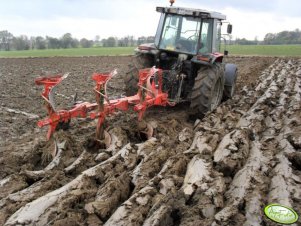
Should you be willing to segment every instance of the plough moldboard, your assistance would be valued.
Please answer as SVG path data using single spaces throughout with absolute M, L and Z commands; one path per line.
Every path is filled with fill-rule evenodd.
M 71 110 L 56 110 L 54 104 L 53 98 L 54 92 L 54 88 L 63 80 L 68 77 L 68 74 L 49 77 L 42 77 L 35 80 L 36 85 L 44 85 L 42 96 L 45 101 L 48 117 L 37 122 L 39 127 L 49 126 L 47 137 L 49 140 L 59 125 L 69 124 L 72 118 L 84 118 L 97 119 L 96 136 L 97 139 L 104 139 L 104 130 L 103 126 L 106 116 L 114 114 L 114 112 L 121 110 L 122 111 L 128 111 L 130 107 L 138 113 L 138 120 L 141 121 L 147 108 L 156 105 L 164 106 L 169 105 L 173 106 L 175 104 L 168 102 L 168 94 L 162 91 L 162 75 L 163 71 L 154 67 L 152 68 L 144 69 L 139 71 L 138 93 L 133 96 L 123 97 L 118 99 L 110 100 L 107 94 L 107 84 L 112 77 L 117 74 L 116 69 L 109 73 L 93 73 L 92 78 L 96 84 L 94 88 L 96 103 L 83 102 L 79 103 L 75 103 Z

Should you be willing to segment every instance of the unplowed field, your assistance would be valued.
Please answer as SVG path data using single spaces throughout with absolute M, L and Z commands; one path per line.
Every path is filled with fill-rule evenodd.
M 236 94 L 233 99 L 222 103 L 215 111 L 196 121 L 191 121 L 186 110 L 189 105 L 182 104 L 173 108 L 154 107 L 147 112 L 144 119 L 154 130 L 153 137 L 147 140 L 140 132 L 135 113 L 119 113 L 107 119 L 106 128 L 112 139 L 110 146 L 106 147 L 95 141 L 95 122 L 81 119 L 73 120 L 68 131 L 58 131 L 50 141 L 46 141 L 46 129 L 39 129 L 36 125 L 37 120 L 46 116 L 41 96 L 41 87 L 34 86 L 34 78 L 45 75 L 70 72 L 70 76 L 62 83 L 55 100 L 61 101 L 60 108 L 71 106 L 74 93 L 78 94 L 78 100 L 94 102 L 92 73 L 109 71 L 115 68 L 119 69 L 119 75 L 110 83 L 109 90 L 113 98 L 122 95 L 123 83 L 121 78 L 131 58 L 127 57 L 85 57 L 83 58 L 52 58 L 0 59 L 0 127 L 0 225 L 163 225 L 277 225 L 266 218 L 263 212 L 264 206 L 271 203 L 278 203 L 292 207 L 296 212 L 301 213 L 301 59 L 250 57 L 230 57 L 226 61 L 238 64 L 239 72 Z M 295 225 L 301 224 L 300 218 Z

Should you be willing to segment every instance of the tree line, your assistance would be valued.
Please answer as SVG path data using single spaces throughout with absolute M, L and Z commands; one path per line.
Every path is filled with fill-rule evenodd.
M 282 31 L 278 33 L 267 33 L 265 36 L 263 41 L 259 41 L 256 36 L 254 40 L 248 40 L 244 38 L 240 39 L 231 40 L 231 44 L 246 45 L 272 45 L 291 44 L 301 44 L 301 31 L 298 29 L 293 30 L 295 31 Z
M 4 31 L 0 31 L 0 50 L 10 51 L 11 50 L 19 50 L 42 49 L 59 49 L 76 48 L 83 47 L 81 48 L 100 47 L 124 47 L 135 46 L 139 45 L 143 43 L 154 42 L 154 36 L 145 37 L 143 36 L 136 39 L 132 36 L 127 36 L 120 38 L 114 37 L 110 37 L 106 39 L 101 39 L 98 34 L 93 41 L 85 38 L 79 39 L 74 38 L 71 33 L 67 33 L 59 38 L 52 37 L 48 36 L 44 37 L 40 36 L 34 37 L 29 37 L 25 35 L 15 36 L 6 30 L 2 30 Z
M 114 37 L 110 37 L 106 39 L 101 39 L 98 34 L 93 41 L 85 38 L 79 40 L 73 37 L 71 33 L 67 33 L 60 37 L 61 38 L 56 38 L 48 36 L 44 37 L 40 36 L 34 37 L 29 37 L 25 35 L 15 36 L 6 30 L 3 31 L 0 31 L 0 50 L 10 51 L 11 50 L 18 50 L 41 49 L 53 49 L 80 48 L 78 47 L 86 48 L 102 46 L 105 47 L 126 47 L 135 46 L 139 45 L 143 43 L 150 43 L 154 42 L 154 37 L 150 36 L 146 37 L 142 36 L 135 39 L 134 36 L 127 36 L 120 38 Z M 240 39 L 230 40 L 230 44 L 247 45 L 259 45 L 263 44 L 268 45 L 291 44 L 301 44 L 301 31 L 297 29 L 293 31 L 284 31 L 277 33 L 267 33 L 265 36 L 263 41 L 259 41 L 255 36 L 255 40 L 248 40 L 244 38 Z

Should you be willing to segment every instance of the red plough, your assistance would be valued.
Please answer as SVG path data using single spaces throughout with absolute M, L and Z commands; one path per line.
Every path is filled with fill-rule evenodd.
M 59 124 L 69 123 L 72 118 L 83 118 L 98 119 L 96 131 L 96 135 L 97 139 L 104 139 L 104 130 L 103 126 L 106 116 L 111 115 L 118 110 L 125 111 L 129 110 L 130 105 L 134 111 L 138 112 L 138 120 L 141 121 L 147 108 L 156 105 L 164 106 L 173 104 L 168 102 L 168 95 L 162 91 L 162 75 L 163 71 L 154 67 L 153 68 L 140 70 L 139 72 L 138 93 L 133 96 L 125 97 L 113 100 L 110 100 L 107 94 L 106 89 L 108 81 L 117 73 L 115 70 L 110 73 L 102 74 L 94 73 L 91 78 L 97 83 L 94 89 L 96 97 L 96 103 L 92 103 L 86 102 L 75 104 L 71 110 L 55 110 L 53 99 L 53 88 L 69 75 L 59 76 L 38 78 L 34 81 L 38 85 L 44 85 L 42 96 L 46 103 L 46 106 L 48 117 L 37 122 L 39 127 L 49 126 L 47 135 L 47 139 L 51 139 L 50 138 L 57 128 Z

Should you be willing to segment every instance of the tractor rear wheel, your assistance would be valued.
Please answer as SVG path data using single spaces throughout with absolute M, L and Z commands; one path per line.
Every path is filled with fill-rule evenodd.
M 200 69 L 195 80 L 194 86 L 192 90 L 190 107 L 197 116 L 201 116 L 205 115 L 205 113 L 213 111 L 221 102 L 223 96 L 224 82 L 224 71 L 222 65 L 215 65 L 212 67 L 208 67 Z
M 144 55 L 136 55 L 128 66 L 129 67 L 124 77 L 125 88 L 125 92 L 126 96 L 131 96 L 137 94 L 138 90 L 138 88 L 137 84 L 139 80 L 139 70 L 142 69 L 151 67 L 153 63 L 150 56 Z

